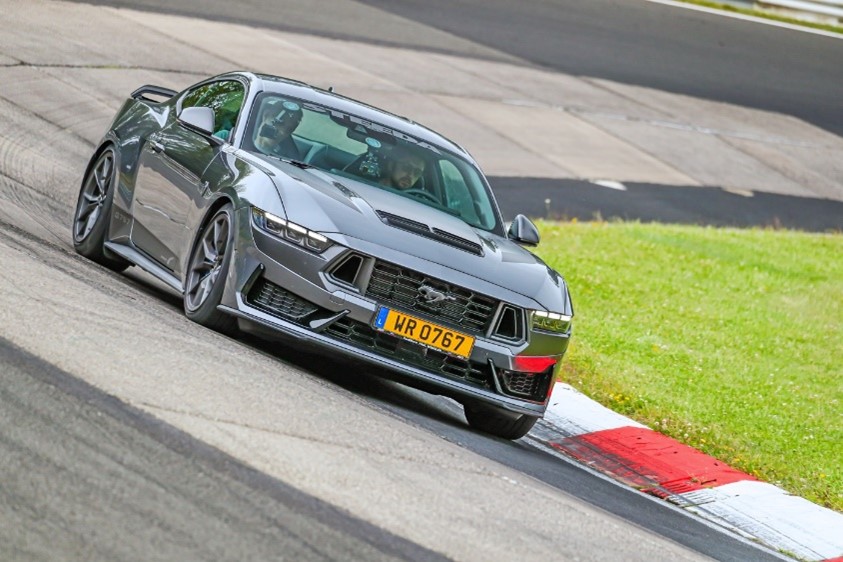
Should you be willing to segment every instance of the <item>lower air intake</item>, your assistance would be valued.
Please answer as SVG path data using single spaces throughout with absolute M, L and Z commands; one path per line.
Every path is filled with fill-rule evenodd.
M 248 293 L 247 300 L 250 304 L 271 314 L 290 320 L 299 320 L 318 310 L 318 306 L 293 294 L 279 286 L 260 277 Z
M 358 347 L 366 348 L 379 354 L 401 360 L 411 365 L 489 388 L 491 383 L 491 371 L 488 365 L 457 358 L 386 333 L 374 330 L 369 325 L 343 317 L 326 328 L 325 333 L 335 338 L 346 341 Z
M 506 393 L 515 396 L 529 399 L 535 401 L 543 401 L 546 397 L 548 388 L 552 375 L 550 372 L 540 373 L 527 373 L 503 370 L 499 372 L 501 376 L 503 388 Z

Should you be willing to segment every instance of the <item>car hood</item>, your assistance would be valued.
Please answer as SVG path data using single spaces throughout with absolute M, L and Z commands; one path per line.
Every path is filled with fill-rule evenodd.
M 437 264 L 532 299 L 542 307 L 566 313 L 566 291 L 563 278 L 537 257 L 509 239 L 472 227 L 458 218 L 424 204 L 365 183 L 311 168 L 302 169 L 285 163 L 275 164 L 281 173 L 275 176 L 275 182 L 289 220 L 330 237 L 341 244 L 346 237 L 366 242 L 366 246 L 392 249 L 390 256 L 406 255 Z M 408 220 L 447 233 L 445 241 L 424 236 L 399 226 Z

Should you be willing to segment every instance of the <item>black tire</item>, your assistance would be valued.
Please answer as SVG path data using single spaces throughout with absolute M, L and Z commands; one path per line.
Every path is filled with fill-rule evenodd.
M 195 242 L 188 265 L 183 302 L 186 317 L 202 325 L 225 334 L 232 335 L 237 334 L 237 319 L 232 316 L 219 311 L 217 307 L 221 301 L 234 250 L 234 215 L 233 206 L 229 203 L 221 207 L 202 228 Z
M 77 253 L 116 272 L 122 271 L 132 264 L 107 251 L 104 246 L 110 219 L 117 174 L 115 152 L 109 147 L 101 152 L 83 180 L 77 202 L 72 229 L 74 247 Z
M 464 404 L 465 417 L 472 428 L 506 439 L 514 440 L 522 437 L 527 434 L 539 418 L 532 416 L 515 414 L 511 412 L 483 404 Z

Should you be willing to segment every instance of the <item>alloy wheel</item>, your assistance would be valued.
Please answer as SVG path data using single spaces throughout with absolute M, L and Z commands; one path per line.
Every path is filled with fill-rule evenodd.
M 74 225 L 74 238 L 77 243 L 85 240 L 90 234 L 96 225 L 102 214 L 103 207 L 106 201 L 113 179 L 113 170 L 114 160 L 112 152 L 106 151 L 97 161 L 83 188 L 77 209 Z
M 190 310 L 196 310 L 206 301 L 216 283 L 223 268 L 224 259 L 228 249 L 230 224 L 229 215 L 225 212 L 220 212 L 204 230 L 195 250 L 191 263 L 188 275 L 186 291 L 186 304 Z

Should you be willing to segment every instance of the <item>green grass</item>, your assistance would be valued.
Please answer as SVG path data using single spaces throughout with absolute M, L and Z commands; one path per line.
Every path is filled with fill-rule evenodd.
M 843 26 L 809 21 L 781 15 L 769 11 L 737 7 L 732 5 L 712 1 L 700 0 L 679 0 L 685 3 L 737 13 L 753 16 L 794 25 L 827 31 L 835 33 L 843 34 Z
M 843 512 L 843 235 L 771 230 L 744 230 L 615 222 L 573 223 L 539 222 L 542 238 L 538 254 L 567 277 L 576 310 L 573 339 L 560 377 L 607 406 L 771 483 L 828 507 Z

